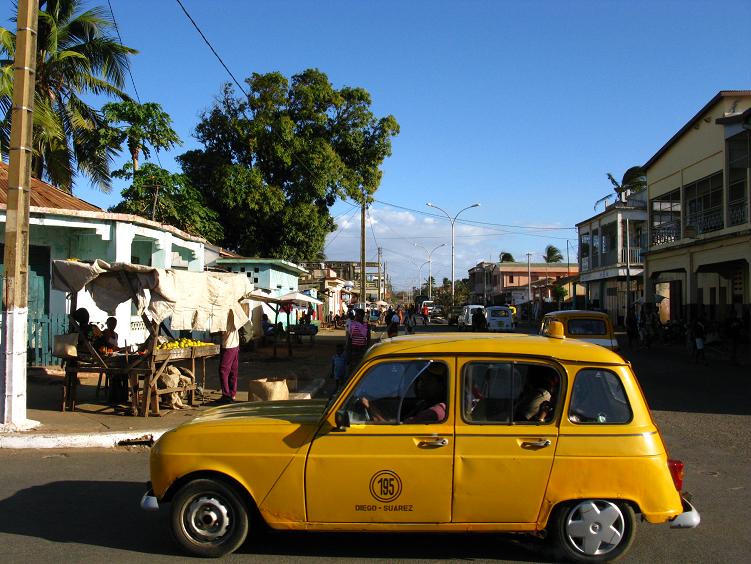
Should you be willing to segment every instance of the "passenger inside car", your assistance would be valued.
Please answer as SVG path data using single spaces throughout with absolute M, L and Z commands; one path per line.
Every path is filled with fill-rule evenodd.
M 514 422 L 544 422 L 550 420 L 553 414 L 553 394 L 557 386 L 557 373 L 551 368 L 539 365 L 528 365 L 524 387 L 515 404 Z

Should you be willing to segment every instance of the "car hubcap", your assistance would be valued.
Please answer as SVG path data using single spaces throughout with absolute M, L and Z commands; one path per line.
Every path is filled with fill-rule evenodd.
M 184 521 L 188 533 L 191 537 L 200 542 L 214 542 L 224 537 L 230 526 L 229 510 L 225 501 L 216 496 L 201 496 L 193 500 L 188 507 Z
M 565 531 L 569 542 L 575 549 L 583 554 L 591 556 L 606 554 L 615 549 L 620 543 L 625 533 L 625 519 L 620 509 L 612 502 L 601 500 L 587 501 L 579 503 L 568 513 L 565 523 Z

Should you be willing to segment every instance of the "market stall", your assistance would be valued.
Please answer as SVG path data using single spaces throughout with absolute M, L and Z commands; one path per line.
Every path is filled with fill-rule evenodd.
M 74 261 L 53 261 L 52 287 L 70 293 L 71 312 L 76 311 L 78 293 L 84 289 L 90 294 L 97 308 L 112 316 L 120 304 L 132 300 L 148 331 L 149 337 L 137 349 L 99 350 L 87 333 L 87 329 L 71 319 L 71 331 L 56 352 L 66 360 L 66 378 L 63 394 L 63 409 L 75 409 L 75 390 L 78 372 L 97 372 L 112 383 L 127 380 L 132 411 L 147 417 L 149 412 L 159 414 L 159 397 L 168 394 L 186 393 L 191 404 L 196 386 L 196 365 L 200 362 L 205 384 L 205 359 L 219 354 L 219 346 L 190 339 L 175 339 L 171 332 L 182 330 L 220 332 L 238 329 L 249 320 L 239 302 L 252 293 L 252 287 L 246 276 L 230 273 L 196 272 L 168 270 L 123 263 L 111 264 L 98 260 L 91 264 Z M 169 329 L 165 323 L 168 318 L 170 322 Z

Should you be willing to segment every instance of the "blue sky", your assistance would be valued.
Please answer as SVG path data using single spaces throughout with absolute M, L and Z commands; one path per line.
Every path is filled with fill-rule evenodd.
M 182 0 L 237 78 L 277 70 L 288 76 L 312 66 L 326 72 L 335 86 L 362 86 L 371 92 L 375 115 L 394 114 L 401 127 L 370 214 L 368 259 L 375 258 L 375 240 L 382 248 L 396 286 L 413 284 L 425 255 L 413 242 L 430 248 L 447 243 L 433 255 L 433 273 L 438 279 L 450 274 L 450 229 L 447 221 L 410 211 L 431 212 L 424 204 L 429 200 L 453 213 L 476 201 L 482 206 L 463 213 L 462 219 L 517 226 L 561 227 L 556 231 L 457 224 L 456 277 L 479 260 L 497 258 L 499 250 L 510 250 L 520 261 L 528 251 L 540 254 L 549 242 L 565 251 L 567 238 L 576 239 L 571 226 L 593 214 L 594 202 L 612 190 L 605 173 L 620 177 L 629 166 L 643 163 L 720 89 L 751 89 L 751 50 L 746 23 L 751 21 L 751 2 L 633 1 L 551 2 L 451 1 L 278 1 Z M 141 100 L 159 102 L 170 114 L 185 145 L 160 157 L 164 166 L 177 171 L 173 156 L 198 145 L 191 135 L 201 113 L 229 79 L 174 0 L 110 0 L 125 44 L 141 51 L 131 62 Z M 332 259 L 358 259 L 359 218 L 347 203 L 338 203 L 331 212 L 339 218 L 340 230 L 329 237 L 325 253 Z M 96 192 L 80 179 L 74 193 L 104 208 L 118 202 L 121 184 L 108 196 Z M 107 5 L 106 0 L 95 0 L 88 5 Z

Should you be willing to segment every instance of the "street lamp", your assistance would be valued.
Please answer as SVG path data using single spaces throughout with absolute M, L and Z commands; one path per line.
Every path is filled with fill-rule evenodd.
M 455 257 L 455 223 L 458 217 L 462 212 L 472 208 L 479 207 L 479 203 L 473 204 L 462 209 L 452 218 L 450 214 L 445 210 L 437 206 L 430 202 L 427 202 L 426 205 L 436 209 L 444 213 L 451 223 L 451 286 L 452 306 L 454 305 L 455 283 L 454 263 Z
M 427 254 L 428 261 L 429 265 L 429 279 L 428 277 L 429 294 L 428 299 L 432 301 L 432 256 L 433 252 L 440 248 L 445 246 L 447 244 L 443 243 L 428 251 L 427 248 L 417 243 L 412 244 L 416 247 L 422 248 Z
M 418 291 L 421 292 L 422 269 L 425 265 L 427 265 L 431 261 L 425 261 L 425 262 L 421 264 L 418 268 Z M 416 263 L 412 263 L 415 264 L 416 266 Z

